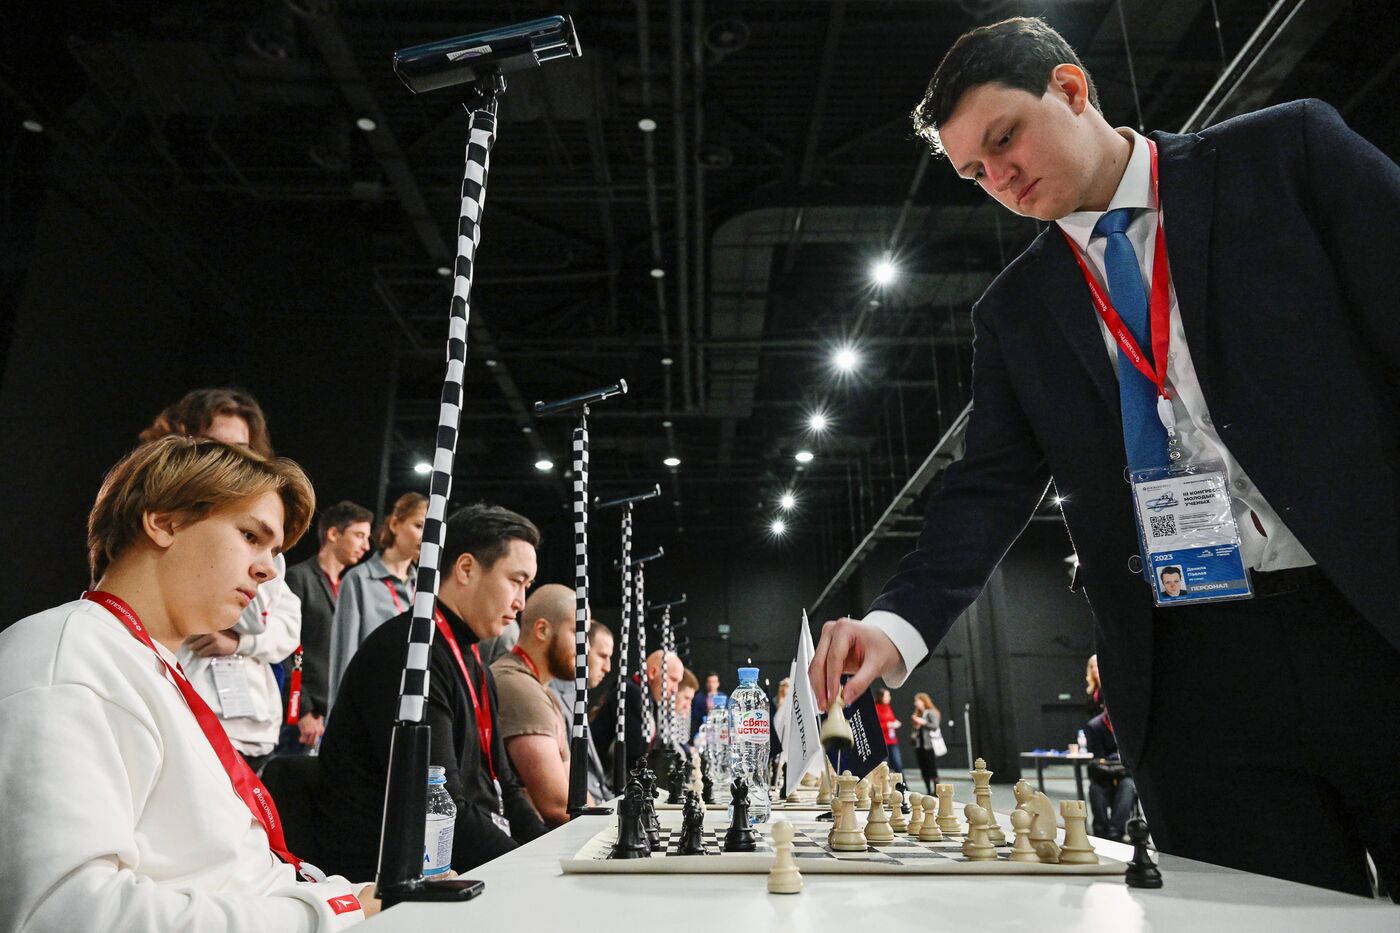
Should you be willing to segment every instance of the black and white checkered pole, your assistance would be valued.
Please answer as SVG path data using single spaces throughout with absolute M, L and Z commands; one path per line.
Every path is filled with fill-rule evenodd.
M 405 664 L 401 680 L 396 723 L 392 739 L 377 876 L 379 894 L 387 905 L 419 895 L 425 883 L 421 879 L 423 832 L 426 816 L 426 781 L 431 729 L 422 721 L 429 688 L 429 662 L 446 510 L 449 499 L 461 409 L 474 259 L 481 235 L 480 225 L 491 149 L 494 143 L 497 121 L 493 96 L 482 109 L 472 111 L 461 195 L 454 283 L 451 301 L 445 375 L 442 392 L 437 437 Z
M 573 460 L 573 497 L 575 564 L 576 623 L 576 661 L 573 721 L 570 748 L 571 757 L 568 802 L 569 814 L 576 815 L 592 812 L 607 813 L 606 809 L 590 809 L 587 804 L 587 760 L 586 713 L 588 702 L 587 666 L 587 627 L 589 612 L 587 532 L 588 512 L 589 437 L 587 419 L 590 405 L 627 392 L 626 380 L 619 380 L 616 384 L 553 402 L 536 402 L 533 409 L 540 416 L 578 411 L 578 423 L 572 434 Z
M 626 785 L 628 760 L 625 727 L 627 680 L 629 673 L 628 655 L 633 604 L 632 585 L 634 567 L 631 554 L 634 507 L 636 503 L 660 496 L 660 488 L 658 484 L 646 493 L 607 501 L 595 500 L 595 507 L 600 510 L 615 507 L 622 507 L 621 530 L 621 559 L 616 565 L 622 576 L 622 597 L 620 642 L 621 648 L 617 681 L 617 714 L 613 755 L 613 772 L 614 786 L 620 794 Z
M 661 665 L 659 670 L 662 683 L 662 700 L 660 733 L 663 743 L 673 748 L 678 746 L 676 739 L 674 699 L 665 673 L 668 656 L 674 652 L 674 647 L 670 617 L 671 608 L 685 603 L 687 598 L 684 594 L 678 598 L 665 603 L 648 606 L 649 611 L 661 610 Z

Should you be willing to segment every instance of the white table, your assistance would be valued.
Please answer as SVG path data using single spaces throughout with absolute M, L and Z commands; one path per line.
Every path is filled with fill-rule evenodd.
M 919 931 L 1032 931 L 1036 933 L 1162 933 L 1166 931 L 1260 933 L 1336 931 L 1390 933 L 1400 930 L 1400 907 L 1169 856 L 1160 858 L 1165 887 L 1154 891 L 1129 889 L 1120 878 L 967 877 L 945 876 L 900 877 L 808 875 L 800 895 L 768 895 L 765 875 L 632 875 L 562 874 L 558 859 L 571 856 L 614 817 L 584 817 L 468 874 L 486 883 L 485 893 L 466 904 L 402 903 L 356 928 L 371 933 L 459 933 L 616 933 L 620 930 L 702 930 L 711 933 L 795 933 Z M 1127 861 L 1131 856 L 1130 846 L 1092 839 L 1099 852 Z M 1299 857 L 1306 857 L 1306 843 L 1298 844 Z

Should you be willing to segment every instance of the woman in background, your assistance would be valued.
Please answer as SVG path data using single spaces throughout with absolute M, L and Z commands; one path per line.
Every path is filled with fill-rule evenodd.
M 914 727 L 914 741 L 916 756 L 928 794 L 932 795 L 938 779 L 936 759 L 938 754 L 935 745 L 942 741 L 941 732 L 941 713 L 926 692 L 920 692 L 915 695 L 912 720 Z
M 891 772 L 903 773 L 903 765 L 897 730 L 902 727 L 902 722 L 895 717 L 892 708 L 892 695 L 890 689 L 882 688 L 877 695 L 876 712 L 883 732 L 887 750 L 887 759 Z

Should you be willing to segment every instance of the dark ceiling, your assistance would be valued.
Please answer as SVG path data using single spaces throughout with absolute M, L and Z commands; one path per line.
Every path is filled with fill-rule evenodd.
M 997 271 L 1038 231 L 1034 222 L 1007 215 L 912 141 L 906 118 L 943 50 L 967 27 L 1017 13 L 1042 13 L 1084 54 L 1111 122 L 1179 130 L 1276 4 L 1264 0 L 1102 0 L 863 2 L 440 2 L 325 0 L 161 4 L 116 0 L 83 8 L 14 10 L 0 86 L 11 113 L 40 120 L 72 165 L 102 184 L 85 195 L 97 216 L 122 217 L 153 265 L 193 269 L 219 289 L 224 310 L 310 301 L 383 323 L 384 362 L 398 371 L 387 493 L 417 486 L 411 465 L 432 448 L 451 280 L 437 271 L 451 262 L 467 119 L 451 93 L 414 96 L 390 72 L 394 49 L 558 12 L 573 16 L 585 56 L 512 78 L 491 163 L 474 302 L 458 485 L 484 497 L 567 501 L 568 422 L 534 420 L 529 404 L 626 378 L 631 394 L 593 409 L 592 490 L 620 496 L 662 481 L 667 502 L 638 520 L 727 539 L 762 537 L 784 488 L 801 497 L 789 531 L 831 572 L 966 405 L 971 357 L 968 307 Z M 1270 61 L 1233 105 L 1324 97 L 1389 154 L 1400 152 L 1396 66 L 1400 32 L 1391 2 L 1293 2 L 1299 11 L 1269 48 Z M 859 347 L 863 365 L 853 377 L 836 378 L 828 356 L 845 342 Z M 901 270 L 893 286 L 874 288 L 868 268 L 888 251 Z M 820 437 L 806 430 L 806 414 L 823 409 L 833 423 Z M 335 244 L 336 262 L 308 258 L 310 242 Z M 804 469 L 793 458 L 804 446 L 816 454 Z M 557 463 L 550 475 L 532 467 L 543 456 Z

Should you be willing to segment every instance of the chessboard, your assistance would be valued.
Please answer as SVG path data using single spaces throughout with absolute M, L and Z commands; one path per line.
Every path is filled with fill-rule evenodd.
M 831 823 L 793 820 L 795 857 L 802 874 L 970 874 L 1003 875 L 1122 875 L 1127 864 L 1100 854 L 1100 863 L 1091 865 L 1009 861 L 1010 845 L 998 847 L 996 860 L 969 860 L 962 854 L 962 835 L 950 835 L 940 842 L 920 842 L 907 835 L 897 835 L 893 843 L 868 847 L 862 852 L 833 851 L 826 842 Z M 598 832 L 572 858 L 560 859 L 564 873 L 635 873 L 678 874 L 701 873 L 767 873 L 773 866 L 774 857 L 771 840 L 771 823 L 754 826 L 758 851 L 750 853 L 723 853 L 725 824 L 705 825 L 706 855 L 678 856 L 679 827 L 661 827 L 663 848 L 645 859 L 612 859 L 610 855 L 616 839 L 615 825 Z

